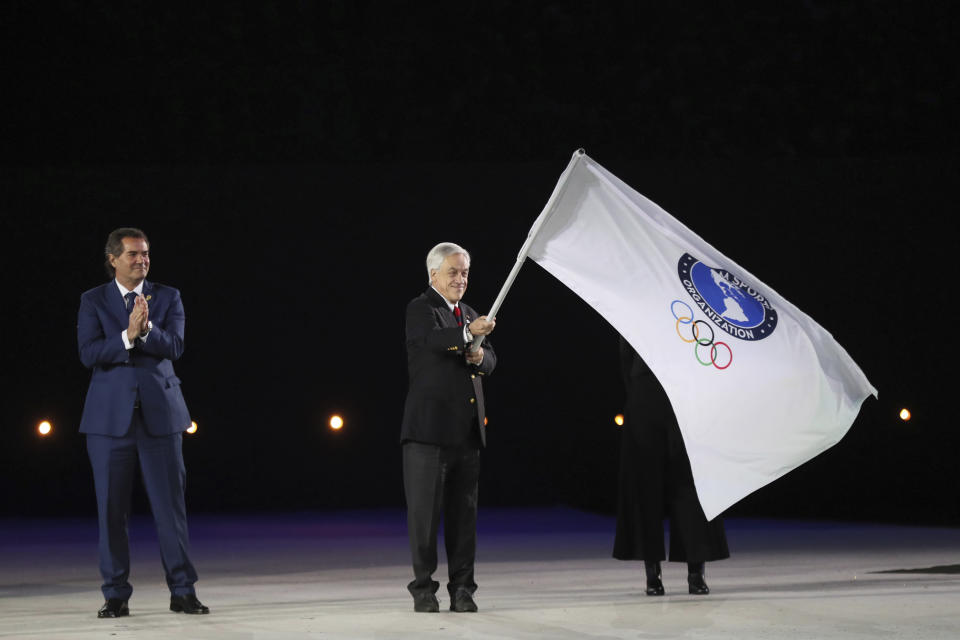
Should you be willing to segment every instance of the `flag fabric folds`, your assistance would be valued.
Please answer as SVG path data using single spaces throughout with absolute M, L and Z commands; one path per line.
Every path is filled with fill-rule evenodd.
M 661 382 L 673 406 L 687 450 L 699 499 L 708 519 L 837 443 L 852 425 L 866 396 L 878 394 L 852 358 L 818 323 L 656 205 L 579 150 L 563 174 L 546 208 L 531 229 L 526 254 L 591 305 L 637 350 Z

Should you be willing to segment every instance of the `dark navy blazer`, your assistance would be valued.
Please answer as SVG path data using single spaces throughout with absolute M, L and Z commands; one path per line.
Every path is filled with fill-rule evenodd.
M 115 281 L 111 280 L 82 294 L 78 316 L 78 340 L 80 360 L 92 373 L 80 425 L 80 433 L 122 436 L 129 431 L 136 401 L 139 396 L 145 428 L 153 436 L 166 435 L 187 430 L 191 421 L 172 362 L 180 358 L 183 352 L 185 315 L 179 291 L 174 288 L 145 281 L 142 291 L 147 300 L 152 328 L 145 341 L 136 338 L 134 349 L 126 350 L 121 335 L 122 331 L 128 328 L 129 317 L 124 300 Z
M 478 421 L 482 445 L 486 440 L 484 399 L 481 379 L 493 371 L 498 360 L 489 340 L 483 343 L 484 358 L 479 366 L 469 364 L 463 357 L 467 347 L 464 343 L 463 330 L 457 323 L 444 298 L 431 287 L 408 304 L 406 314 L 406 340 L 408 363 L 409 386 L 405 406 L 400 439 L 447 446 L 461 444 L 468 439 L 474 420 Z M 468 325 L 480 315 L 461 300 L 459 304 L 464 322 Z

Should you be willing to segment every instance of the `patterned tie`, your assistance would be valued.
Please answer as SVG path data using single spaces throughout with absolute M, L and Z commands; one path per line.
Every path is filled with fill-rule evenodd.
M 133 291 L 129 291 L 125 296 L 125 304 L 128 315 L 132 312 L 137 294 Z
M 463 324 L 460 307 L 458 305 L 454 307 L 453 312 L 457 322 L 458 326 L 462 328 Z

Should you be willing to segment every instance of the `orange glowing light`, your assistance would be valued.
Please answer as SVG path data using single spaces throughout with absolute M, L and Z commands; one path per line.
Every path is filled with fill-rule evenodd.
M 908 409 L 904 408 L 899 412 L 899 417 L 905 422 L 910 420 L 912 416 L 911 412 Z
M 198 430 L 198 426 L 196 422 L 197 421 L 191 421 L 191 423 L 190 427 L 186 429 L 186 433 L 191 434 L 195 434 Z
M 329 421 L 329 427 L 333 430 L 337 431 L 341 429 L 344 425 L 344 421 L 342 417 L 338 415 L 332 415 Z
M 488 418 L 486 415 L 484 418 L 484 426 L 487 426 L 488 422 Z
M 623 414 L 618 414 L 614 417 L 614 421 L 617 426 L 621 426 L 623 425 L 625 420 Z
M 52 431 L 52 425 L 49 421 L 45 420 L 38 424 L 37 429 L 38 433 L 42 436 L 48 436 Z

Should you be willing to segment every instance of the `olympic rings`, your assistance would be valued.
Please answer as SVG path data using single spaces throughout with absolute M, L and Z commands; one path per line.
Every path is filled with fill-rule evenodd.
M 710 333 L 711 335 L 709 339 L 702 339 L 698 337 L 698 332 L 693 335 L 695 339 L 699 345 L 706 346 L 713 344 L 714 336 L 714 332 L 712 328 L 706 321 L 700 320 L 696 320 L 693 324 L 694 328 L 698 323 L 704 325 L 710 329 Z
M 726 343 L 722 342 L 715 342 L 711 349 L 711 360 L 713 364 L 717 369 L 722 370 L 728 368 L 732 362 L 732 349 Z M 716 355 L 717 351 L 717 347 L 721 345 L 724 346 L 728 351 L 728 360 L 726 365 L 721 366 L 717 364 Z
M 715 334 L 713 328 L 706 320 L 693 320 L 693 311 L 689 304 L 680 300 L 674 300 L 669 307 L 676 321 L 676 332 L 682 341 L 689 344 L 693 344 L 695 358 L 699 364 L 708 367 L 712 365 L 719 370 L 723 370 L 729 367 L 732 363 L 733 356 L 731 347 L 725 342 L 715 341 Z M 726 348 L 728 355 L 725 365 L 718 364 L 719 346 Z M 680 331 L 680 323 L 691 326 L 692 339 L 687 339 Z M 705 361 L 701 359 L 698 350 L 700 346 L 710 347 L 709 360 Z M 710 338 L 701 338 L 698 323 L 706 326 L 710 331 Z M 677 315 L 674 305 L 681 304 L 687 308 L 689 315 Z
M 694 347 L 694 354 L 696 359 L 698 363 L 704 366 L 711 366 L 712 362 L 708 360 L 708 361 L 704 362 L 704 361 L 700 359 L 699 354 L 697 349 L 700 345 L 699 341 Z
M 677 320 L 682 322 L 685 324 L 689 324 L 693 317 L 693 311 L 691 307 L 686 303 L 682 301 L 678 300 L 674 300 L 671 304 L 671 312 Z M 687 308 L 688 312 L 687 316 L 678 317 L 674 309 L 674 305 L 678 303 L 681 304 Z M 685 321 L 681 319 L 685 317 Z
M 691 321 L 691 318 L 684 316 L 682 316 L 678 318 L 677 317 L 676 328 L 677 333 L 684 342 L 689 343 L 693 343 L 697 341 L 698 337 L 698 330 L 695 324 L 693 326 L 693 332 L 694 338 L 689 340 L 683 337 L 683 336 L 680 332 L 679 324 L 683 322 L 688 325 Z

